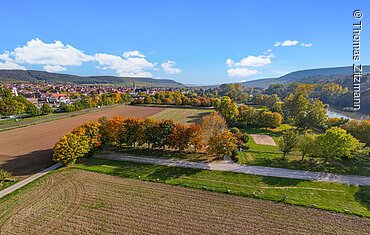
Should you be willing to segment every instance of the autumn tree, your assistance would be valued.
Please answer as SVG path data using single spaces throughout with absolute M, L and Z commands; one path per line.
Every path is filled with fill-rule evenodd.
M 208 115 L 202 117 L 200 124 L 201 127 L 203 132 L 203 138 L 206 143 L 210 138 L 214 136 L 219 132 L 227 129 L 227 125 L 225 119 L 217 112 L 213 112 Z
M 147 144 L 149 148 L 154 146 L 155 144 L 159 142 L 158 137 L 159 130 L 158 129 L 158 120 L 157 122 L 154 118 L 148 117 L 150 118 L 146 118 L 143 123 L 144 127 L 143 136 L 143 142 Z
M 177 150 L 182 151 L 187 148 L 188 148 L 189 144 L 190 141 L 188 128 L 184 125 L 180 123 L 176 123 L 174 128 L 170 136 L 170 145 L 168 145 L 172 148 L 179 149 Z
M 164 119 L 160 121 L 158 125 L 158 142 L 154 145 L 157 147 L 159 147 L 165 149 L 166 145 L 168 146 L 172 143 L 169 141 L 171 141 L 170 137 L 172 132 L 175 127 L 175 124 L 173 120 L 171 119 Z
M 188 129 L 189 143 L 194 147 L 194 151 L 196 152 L 203 147 L 202 130 L 202 128 L 198 125 L 193 123 L 189 125 Z
M 265 127 L 269 127 L 274 128 L 279 127 L 282 123 L 283 118 L 280 113 L 274 112 L 266 111 L 268 112 L 263 112 L 260 114 L 260 118 L 259 122 L 261 126 Z
M 241 105 L 238 109 L 239 109 L 239 113 L 238 120 L 240 122 L 246 123 L 248 125 L 258 125 L 259 113 L 255 108 L 245 105 Z
M 99 118 L 98 122 L 101 124 L 100 129 L 102 137 L 103 142 L 110 143 L 120 143 L 121 138 L 124 133 L 123 134 L 122 126 L 125 119 L 125 118 L 121 116 L 117 116 L 110 119 L 108 119 L 105 117 Z
M 143 120 L 139 118 L 129 118 L 125 119 L 122 126 L 123 127 L 122 129 L 124 132 L 123 138 L 122 142 L 129 146 L 137 147 L 135 146 L 137 145 L 142 145 L 144 142 L 144 137 L 143 139 L 144 133 L 144 129 Z
M 231 156 L 233 151 L 236 149 L 237 145 L 237 140 L 231 132 L 227 130 L 220 130 L 217 134 L 211 137 L 208 142 L 208 153 L 210 153 L 214 154 L 218 156 Z

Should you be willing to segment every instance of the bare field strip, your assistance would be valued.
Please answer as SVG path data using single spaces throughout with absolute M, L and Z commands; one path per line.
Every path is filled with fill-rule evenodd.
M 271 136 L 267 135 L 257 134 L 250 134 L 251 138 L 252 137 L 256 144 L 265 145 L 273 146 L 277 146 L 274 140 Z
M 125 234 L 129 233 L 144 234 L 148 233 L 157 234 L 296 234 L 370 234 L 370 219 L 329 212 L 308 208 L 278 204 L 272 202 L 173 186 L 118 177 L 75 169 L 60 171 L 42 178 L 22 189 L 17 193 L 0 200 L 0 234 Z
M 0 132 L 0 168 L 10 171 L 16 176 L 26 176 L 37 172 L 44 169 L 52 164 L 51 156 L 53 147 L 60 137 L 77 126 L 88 121 L 95 120 L 103 116 L 111 117 L 115 116 L 136 117 L 144 117 L 151 116 L 166 109 L 151 107 L 121 106 L 116 106 L 101 111 L 48 122 L 16 129 Z

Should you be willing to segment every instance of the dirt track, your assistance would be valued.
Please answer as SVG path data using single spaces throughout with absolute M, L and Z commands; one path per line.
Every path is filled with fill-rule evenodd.
M 2 132 L 0 132 L 0 168 L 10 171 L 16 176 L 26 176 L 37 172 L 51 165 L 52 163 L 51 158 L 52 148 L 62 135 L 63 135 L 78 125 L 91 120 L 96 120 L 103 116 L 111 117 L 121 115 L 119 116 L 134 117 L 145 117 L 153 115 L 164 110 L 163 108 L 128 106 L 118 106 L 98 112 L 91 113 L 63 119 L 20 128 Z

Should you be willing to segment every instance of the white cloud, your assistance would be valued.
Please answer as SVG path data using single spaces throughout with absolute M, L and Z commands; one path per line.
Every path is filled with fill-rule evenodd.
M 46 65 L 43 67 L 45 71 L 50 72 L 58 72 L 64 71 L 68 70 L 64 67 L 59 65 Z
M 301 43 L 301 46 L 306 47 L 311 47 L 312 45 L 312 43 Z
M 241 60 L 242 61 L 236 62 L 231 59 L 227 59 L 226 61 L 226 65 L 227 63 L 228 67 L 261 67 L 272 63 L 271 58 L 273 58 L 275 57 L 271 50 L 269 50 L 265 52 L 264 51 L 263 55 L 256 56 L 252 55 L 246 57 Z
M 250 56 L 243 58 L 240 62 L 236 63 L 235 62 L 235 66 L 244 66 L 259 67 L 267 65 L 271 63 L 271 58 L 268 56 L 263 55 L 257 56 L 250 55 Z
M 17 69 L 26 70 L 26 68 L 25 67 L 18 64 L 12 59 L 10 57 L 10 53 L 6 51 L 2 54 L 0 54 L 0 60 L 2 60 L 5 62 L 0 62 L 0 69 Z
M 145 58 L 145 55 L 144 55 L 138 51 L 137 50 L 135 51 L 128 51 L 123 53 L 123 57 L 127 58 L 132 57 L 138 57 Z
M 297 40 L 287 40 L 281 43 L 282 42 L 278 42 L 280 41 L 274 43 L 274 47 L 283 46 L 285 47 L 290 46 L 294 46 L 298 44 L 300 42 Z
M 244 68 L 231 68 L 227 70 L 227 72 L 229 77 L 246 77 L 260 73 L 256 70 Z
M 228 60 L 227 58 L 226 63 L 228 66 L 228 67 L 232 67 L 235 63 L 233 60 L 229 59 Z
M 28 41 L 26 45 L 21 47 L 16 48 L 11 54 L 14 56 L 16 62 L 19 63 L 38 64 L 45 65 L 74 66 L 79 66 L 84 62 L 93 61 L 95 57 L 86 54 L 79 50 L 69 45 L 65 45 L 60 41 L 54 41 L 54 43 L 45 43 L 37 38 Z
M 182 69 L 173 67 L 176 66 L 176 62 L 174 61 L 167 60 L 167 61 L 162 63 L 161 66 L 166 73 L 169 74 L 178 74 L 182 72 Z
M 103 53 L 98 53 L 94 55 L 85 54 L 82 50 L 77 49 L 72 46 L 57 40 L 51 43 L 46 43 L 39 39 L 36 38 L 29 41 L 24 45 L 16 48 L 10 52 L 6 51 L 2 54 L 0 54 L 0 69 L 27 69 L 23 66 L 27 64 L 34 65 L 42 65 L 44 70 L 51 72 L 57 72 L 66 71 L 69 66 L 80 66 L 87 62 L 94 62 L 98 64 L 97 68 L 102 69 L 111 69 L 116 71 L 117 75 L 122 76 L 145 77 L 153 77 L 152 72 L 160 69 L 155 62 L 151 62 L 147 60 L 144 54 L 136 50 L 124 52 L 121 56 Z M 166 72 L 172 74 L 179 73 L 183 70 L 175 67 L 176 63 L 173 61 L 167 61 L 162 63 L 162 67 Z
M 98 62 L 102 69 L 111 69 L 116 70 L 117 74 L 122 77 L 126 76 L 141 77 L 151 77 L 152 73 L 146 70 L 153 70 L 155 67 L 155 65 L 144 58 L 134 57 L 130 57 L 126 59 L 119 56 L 108 54 L 100 53 L 95 55 L 95 58 Z

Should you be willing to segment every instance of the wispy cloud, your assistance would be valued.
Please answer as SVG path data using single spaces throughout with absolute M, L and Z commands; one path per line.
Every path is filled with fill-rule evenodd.
M 282 42 L 278 41 L 274 43 L 274 47 L 280 47 L 278 46 L 288 47 L 293 46 L 300 45 L 304 47 L 308 47 L 312 46 L 312 43 L 300 43 L 300 41 L 296 40 L 286 40 Z

